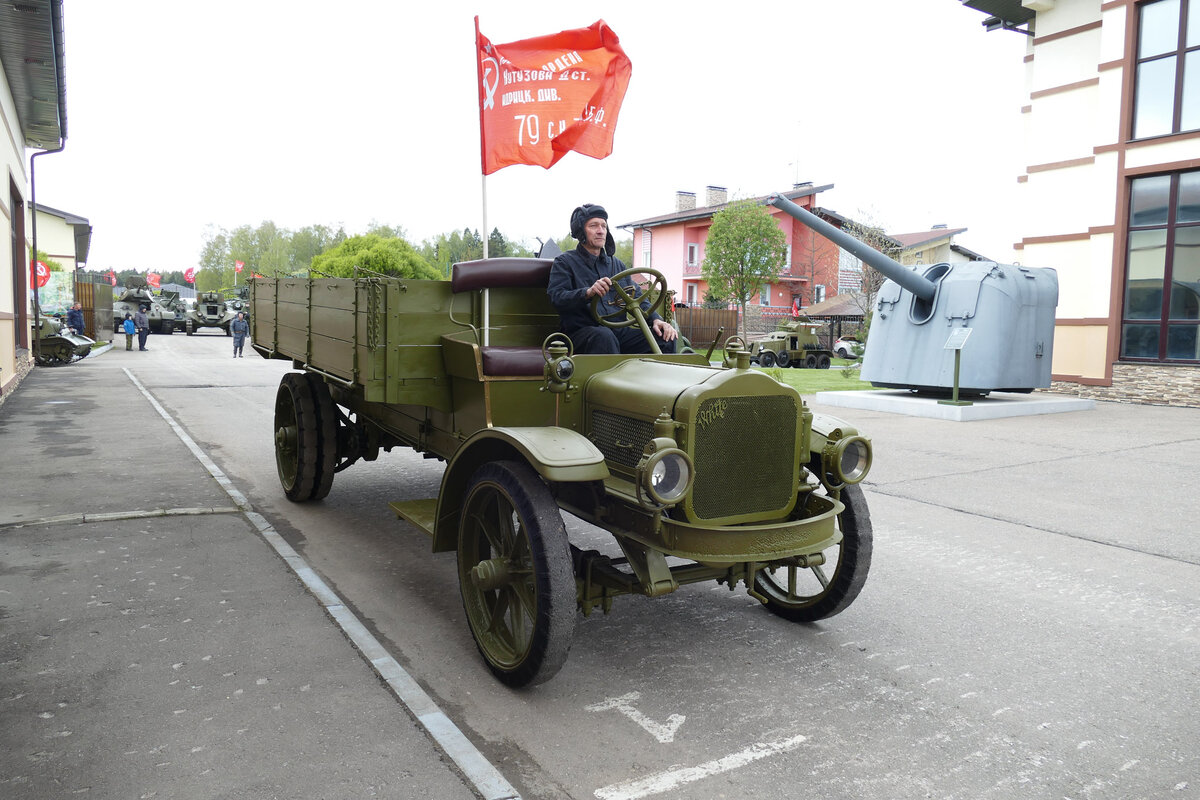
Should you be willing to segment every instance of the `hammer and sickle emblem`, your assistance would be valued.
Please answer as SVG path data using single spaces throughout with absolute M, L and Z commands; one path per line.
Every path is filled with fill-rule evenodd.
M 489 55 L 482 58 L 482 83 L 485 94 L 484 104 L 483 106 L 485 110 L 494 108 L 494 95 L 499 83 L 499 67 L 498 62 L 495 57 Z

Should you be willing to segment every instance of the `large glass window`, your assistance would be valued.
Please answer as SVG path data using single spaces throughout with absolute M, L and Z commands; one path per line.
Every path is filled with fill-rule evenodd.
M 1200 362 L 1200 171 L 1134 179 L 1130 187 L 1129 234 L 1122 324 L 1121 351 L 1124 359 Z
M 1132 137 L 1137 139 L 1200 129 L 1200 0 L 1155 0 L 1140 5 L 1135 84 L 1135 94 Z

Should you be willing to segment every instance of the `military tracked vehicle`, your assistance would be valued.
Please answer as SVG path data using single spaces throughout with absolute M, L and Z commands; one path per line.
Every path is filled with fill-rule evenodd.
M 66 327 L 61 320 L 40 315 L 36 325 L 32 321 L 30 327 L 35 339 L 33 350 L 36 363 L 41 366 L 62 366 L 83 359 L 89 354 L 95 341 Z
M 154 294 L 143 278 L 136 276 L 127 279 L 125 288 L 115 297 L 113 303 L 113 312 L 114 332 L 119 333 L 126 314 L 134 315 L 141 308 L 145 309 L 148 318 L 150 331 L 154 333 L 169 334 L 173 333 L 176 327 L 176 310 L 168 305 L 162 298 Z
M 186 321 L 186 333 L 190 336 L 200 329 L 206 327 L 218 328 L 228 336 L 232 335 L 230 324 L 236 317 L 238 311 L 231 307 L 230 302 L 219 291 L 210 291 L 198 294 L 195 306 L 188 313 Z
M 821 326 L 805 317 L 781 321 L 777 329 L 766 337 L 751 342 L 751 362 L 766 368 L 773 366 L 803 368 L 829 369 L 833 352 L 821 346 L 817 332 Z
M 624 311 L 598 321 L 608 326 L 638 326 L 654 355 L 579 355 L 558 328 L 558 315 L 546 297 L 550 260 L 502 258 L 455 264 L 450 281 L 407 280 L 371 274 L 353 278 L 254 278 L 251 321 L 253 348 L 266 358 L 290 360 L 296 371 L 283 376 L 274 401 L 274 449 L 282 490 L 291 501 L 342 500 L 332 491 L 335 473 L 399 446 L 446 462 L 437 497 L 402 497 L 390 504 L 395 513 L 428 535 L 434 552 L 456 553 L 459 589 L 471 632 L 487 666 L 502 683 L 521 687 L 550 679 L 564 663 L 578 615 L 609 610 L 620 595 L 665 596 L 685 584 L 708 581 L 744 589 L 770 611 L 797 623 L 825 619 L 850 607 L 866 581 L 872 553 L 872 524 L 860 484 L 872 464 L 871 443 L 848 422 L 812 411 L 795 390 L 750 367 L 750 353 L 739 336 L 726 340 L 722 364 L 710 364 L 712 353 L 661 355 L 636 295 L 613 283 Z M 611 534 L 613 544 L 604 553 L 568 538 L 563 511 Z M 637 269 L 652 278 L 656 307 L 668 297 L 664 277 L 650 269 Z

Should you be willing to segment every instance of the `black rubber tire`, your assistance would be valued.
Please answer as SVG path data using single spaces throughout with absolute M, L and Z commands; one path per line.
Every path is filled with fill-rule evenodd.
M 551 679 L 561 668 L 569 651 L 577 614 L 576 586 L 568 540 L 561 513 L 550 491 L 531 467 L 520 461 L 498 461 L 483 465 L 472 476 L 462 504 L 457 554 L 460 589 L 468 622 L 477 646 L 490 670 L 499 680 L 512 688 L 535 685 Z M 485 561 L 504 576 L 495 580 L 495 585 L 481 586 L 471 572 Z
M 786 368 L 791 364 L 791 358 L 789 352 L 786 350 L 782 350 L 775 355 L 775 361 L 779 367 Z
M 817 357 L 817 369 L 829 369 L 831 365 L 831 359 L 829 355 L 823 354 Z
M 817 355 L 810 354 L 806 356 L 804 363 L 804 367 L 810 369 L 816 369 L 818 364 Z
M 775 366 L 775 355 L 772 351 L 764 350 L 758 356 L 760 366 L 764 368 L 770 368 Z
M 288 373 L 282 377 L 276 397 L 274 420 L 276 462 L 279 479 L 287 497 L 295 503 L 321 499 L 328 493 L 332 480 L 333 469 L 329 466 L 329 441 L 334 442 L 333 459 L 336 464 L 336 426 L 331 436 L 320 416 L 320 402 L 314 395 L 313 385 L 305 373 Z
M 338 431 L 340 420 L 328 386 L 320 376 L 313 373 L 305 373 L 312 392 L 317 419 L 318 447 L 318 473 L 311 500 L 320 500 L 327 496 L 331 488 L 335 471 L 338 461 Z
M 185 328 L 187 336 L 194 336 L 194 323 L 190 320 L 188 320 Z
M 870 568 L 873 546 L 873 537 L 869 511 L 863 492 L 858 485 L 842 487 L 841 500 L 845 508 L 838 518 L 838 524 L 843 536 L 842 542 L 825 551 L 827 562 L 825 566 L 802 569 L 795 567 L 779 567 L 773 570 L 765 569 L 755 575 L 755 589 L 769 599 L 766 606 L 773 613 L 794 622 L 811 622 L 834 616 L 849 607 L 863 588 Z M 789 576 L 797 582 L 795 595 L 788 591 Z M 810 594 L 800 583 L 806 578 L 815 590 Z M 831 578 L 824 573 L 831 564 L 833 570 Z

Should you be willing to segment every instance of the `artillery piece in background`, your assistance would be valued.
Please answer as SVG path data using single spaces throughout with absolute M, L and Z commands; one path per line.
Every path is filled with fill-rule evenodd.
M 943 394 L 955 388 L 955 352 L 949 348 L 951 334 L 958 329 L 970 329 L 970 341 L 964 345 L 961 333 L 957 345 L 962 348 L 959 393 L 980 395 L 993 391 L 1026 392 L 1049 386 L 1058 282 L 1055 269 L 1033 268 L 984 261 L 905 267 L 780 195 L 774 195 L 767 201 L 884 274 L 888 279 L 878 293 L 861 372 L 862 379 L 882 388 L 896 388 Z
M 208 291 L 198 295 L 195 306 L 188 313 L 186 323 L 186 332 L 188 336 L 193 335 L 199 328 L 208 327 L 218 328 L 224 331 L 225 335 L 231 336 L 230 322 L 235 319 L 239 309 L 232 308 L 232 302 L 243 302 L 226 300 L 220 291 Z
M 126 314 L 134 315 L 140 307 L 146 308 L 150 331 L 154 333 L 169 334 L 173 333 L 176 327 L 177 314 L 175 309 L 165 304 L 163 299 L 153 293 L 144 278 L 135 275 L 127 278 L 125 288 L 113 301 L 113 320 L 114 332 L 118 333 L 122 331 L 122 326 Z

